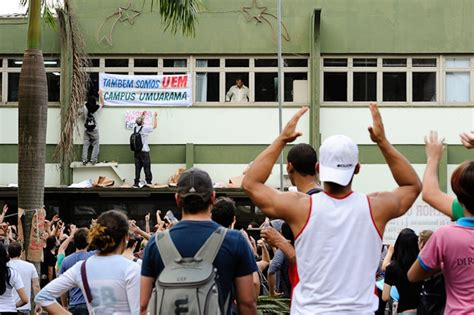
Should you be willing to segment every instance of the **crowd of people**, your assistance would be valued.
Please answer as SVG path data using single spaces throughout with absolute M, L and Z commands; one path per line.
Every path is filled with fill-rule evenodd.
M 1 228 L 5 246 L 0 246 L 0 314 L 29 313 L 33 308 L 36 313 L 67 314 L 257 314 L 257 297 L 264 295 L 291 300 L 291 314 L 384 314 L 384 303 L 397 301 L 399 314 L 474 314 L 474 161 L 466 161 L 456 168 L 451 178 L 451 185 L 455 196 L 448 195 L 439 188 L 438 169 L 443 152 L 443 140 L 433 131 L 426 138 L 427 165 L 422 182 L 408 160 L 388 141 L 377 104 L 370 104 L 373 123 L 368 132 L 381 151 L 398 186 L 394 191 L 365 194 L 352 191 L 352 180 L 361 170 L 358 158 L 358 147 L 350 138 L 340 135 L 327 138 L 320 147 L 319 160 L 315 150 L 308 144 L 295 144 L 287 154 L 287 173 L 297 191 L 282 192 L 265 184 L 274 165 L 286 144 L 292 142 L 302 134 L 296 130 L 299 119 L 308 111 L 304 107 L 296 113 L 273 143 L 255 159 L 246 172 L 242 182 L 242 188 L 267 217 L 263 223 L 252 222 L 245 228 L 237 230 L 236 202 L 226 197 L 217 197 L 210 176 L 199 168 L 190 168 L 181 175 L 177 184 L 176 203 L 181 212 L 180 222 L 156 210 L 156 221 L 148 214 L 143 228 L 120 211 L 112 210 L 103 213 L 87 227 L 67 226 L 57 215 L 45 223 L 43 263 L 39 274 L 33 265 L 23 260 L 23 251 L 15 227 L 2 223 Z M 389 220 L 402 216 L 409 210 L 421 192 L 424 201 L 456 221 L 435 231 L 423 231 L 418 235 L 409 227 L 401 231 L 395 243 L 383 251 L 383 232 Z M 474 148 L 474 133 L 466 132 L 461 135 L 461 140 L 466 148 Z M 2 222 L 8 209 L 6 205 L 0 218 Z M 378 279 L 382 283 L 376 291 Z

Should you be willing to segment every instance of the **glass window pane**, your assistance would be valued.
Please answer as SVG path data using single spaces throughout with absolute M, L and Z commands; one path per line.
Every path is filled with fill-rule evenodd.
M 219 73 L 213 72 L 208 73 L 202 72 L 198 72 L 196 75 L 196 102 L 215 102 L 219 101 Z
M 295 102 L 308 103 L 308 84 L 307 77 L 308 77 L 307 73 L 284 73 L 284 102 Z
M 308 59 L 284 59 L 284 67 L 307 67 L 308 65 Z
M 89 59 L 89 64 L 90 62 L 89 66 L 92 67 L 99 67 L 100 65 L 100 59 L 92 58 L 94 59 Z
M 134 72 L 134 75 L 157 75 L 157 72 Z
M 60 59 L 56 58 L 44 58 L 44 66 L 47 67 L 60 67 Z M 17 58 L 13 59 L 8 59 L 8 67 L 19 68 L 21 67 L 23 63 L 23 59 L 21 58 Z
M 436 102 L 436 72 L 413 72 L 413 82 L 412 87 L 413 89 L 412 94 L 412 98 L 414 102 Z
M 255 59 L 255 66 L 258 67 L 277 67 L 278 65 L 278 60 L 276 59 Z
M 408 60 L 399 58 L 400 59 L 383 59 L 383 66 L 386 67 L 406 67 L 407 63 L 407 61 Z
M 247 59 L 226 59 L 225 62 L 225 66 L 228 67 L 249 67 L 249 60 Z
M 20 73 L 8 73 L 8 102 L 17 102 L 18 100 L 19 85 L 19 81 Z
M 105 62 L 105 66 L 108 67 L 128 67 L 129 63 L 129 60 L 127 59 L 106 59 Z
M 60 73 L 58 72 L 53 72 L 51 73 L 46 73 L 48 90 L 48 101 L 51 102 L 59 102 L 60 100 Z
M 158 59 L 134 59 L 134 66 L 137 67 L 157 67 L 158 65 Z
M 357 72 L 353 74 L 353 101 L 376 101 L 377 81 L 377 77 L 375 72 Z
M 414 58 L 413 57 L 412 62 L 413 67 L 436 67 L 437 63 L 436 59 L 434 58 L 424 59 L 426 58 Z
M 469 102 L 470 98 L 470 73 L 466 72 L 446 72 L 446 102 Z
M 51 67 L 55 68 L 56 67 L 60 67 L 60 59 L 58 58 L 46 58 L 45 56 L 44 60 L 44 64 L 46 68 Z
M 8 59 L 8 67 L 17 67 L 17 68 L 21 67 L 23 62 L 22 63 L 22 58 L 16 58 L 14 59 Z
M 334 101 L 347 101 L 347 72 L 324 72 L 324 100 L 329 102 Z
M 237 81 L 241 79 L 243 86 L 248 88 L 248 83 L 249 77 L 248 72 L 240 72 L 242 73 L 234 72 L 235 73 L 228 72 L 230 73 L 226 73 L 226 80 L 225 84 L 226 88 L 226 101 L 237 102 L 248 102 L 249 100 L 245 93 L 240 93 L 242 94 L 236 95 L 232 94 L 232 90 L 229 89 L 235 85 L 237 85 Z M 245 88 L 244 90 L 238 90 L 245 92 Z
M 356 67 L 376 67 L 377 65 L 377 59 L 375 58 L 357 58 L 353 59 L 353 66 Z
M 449 57 L 451 58 L 446 58 L 446 67 L 453 68 L 463 68 L 470 67 L 470 60 L 469 58 L 465 58 Z
M 277 102 L 278 89 L 277 84 L 278 86 L 278 73 L 255 73 L 255 102 L 262 102 L 266 101 L 271 102 Z
M 220 67 L 220 60 L 218 59 L 197 59 L 196 62 L 196 67 Z
M 383 72 L 383 101 L 406 101 L 406 72 Z
M 164 59 L 163 62 L 163 66 L 166 67 L 187 67 L 187 59 Z
M 329 67 L 346 67 L 348 63 L 347 64 L 347 59 L 335 58 L 328 58 L 330 59 L 325 58 L 323 62 L 324 66 Z

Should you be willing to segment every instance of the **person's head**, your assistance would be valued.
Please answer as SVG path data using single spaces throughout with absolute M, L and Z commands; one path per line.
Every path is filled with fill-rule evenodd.
M 239 88 L 241 88 L 244 84 L 243 80 L 241 79 L 243 78 L 237 78 L 235 81 L 236 86 Z
M 212 215 L 212 220 L 226 228 L 230 228 L 235 221 L 236 217 L 235 214 L 236 210 L 236 206 L 234 201 L 230 198 L 226 197 L 220 197 L 216 199 L 213 205 L 211 213 Z
M 7 282 L 10 286 L 10 268 L 6 265 L 9 260 L 7 250 L 4 246 L 0 246 L 0 295 L 1 295 L 5 294 Z
M 138 118 L 136 118 L 135 122 L 138 126 L 142 126 L 144 123 L 145 117 L 143 115 L 139 116 Z
M 193 168 L 186 170 L 180 177 L 177 184 L 177 192 L 175 196 L 178 207 L 182 208 L 183 212 L 189 214 L 196 214 L 209 211 L 211 206 L 215 200 L 215 193 L 213 187 L 212 181 L 208 173 L 198 168 L 193 167 Z
M 433 232 L 432 230 L 425 230 L 421 231 L 418 237 L 418 245 L 420 252 L 422 249 L 425 245 L 429 238 L 432 236 Z
M 88 242 L 88 238 L 89 230 L 86 228 L 81 228 L 77 230 L 74 235 L 74 244 L 77 250 L 82 250 L 87 248 L 89 244 Z
M 299 175 L 304 177 L 309 176 L 314 178 L 316 174 L 316 170 L 317 156 L 316 152 L 313 147 L 307 144 L 301 143 L 296 145 L 291 148 L 287 155 L 287 170 L 291 183 L 295 186 L 295 180 L 294 182 L 295 175 Z
M 46 250 L 49 251 L 55 250 L 58 246 L 58 242 L 56 237 L 54 236 L 49 236 L 46 240 Z
M 471 215 L 474 215 L 474 161 L 466 161 L 456 168 L 452 175 L 451 180 L 451 186 L 453 191 L 456 195 L 458 200 Z
M 109 254 L 118 250 L 122 252 L 125 248 L 125 244 L 128 238 L 129 225 L 127 216 L 121 212 L 115 210 L 111 210 L 101 214 L 98 218 L 96 223 L 92 226 L 88 236 L 89 244 L 101 254 Z
M 349 137 L 342 135 L 335 135 L 326 139 L 321 145 L 319 154 L 320 160 L 317 164 L 317 170 L 320 176 L 320 180 L 332 190 L 336 192 L 351 185 L 353 176 L 358 173 L 360 169 L 360 165 L 358 161 L 358 147 Z
M 11 259 L 20 257 L 22 252 L 22 247 L 20 243 L 18 242 L 13 242 L 9 244 L 8 249 L 8 254 Z
M 399 233 L 394 246 L 394 252 L 392 257 L 392 261 L 396 261 L 404 272 L 408 272 L 409 269 L 415 260 L 416 260 L 419 253 L 418 242 L 418 238 L 415 232 L 412 229 L 406 228 Z
M 135 252 L 141 240 L 134 235 L 133 233 L 129 233 L 129 237 L 127 243 L 126 248 L 132 250 L 130 251 Z
M 89 95 L 87 100 L 86 105 L 87 110 L 91 113 L 93 113 L 98 110 L 97 102 L 97 98 L 93 95 Z

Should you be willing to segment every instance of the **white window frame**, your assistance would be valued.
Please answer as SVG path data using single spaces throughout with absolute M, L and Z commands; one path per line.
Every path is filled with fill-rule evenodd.
M 443 104 L 451 107 L 460 106 L 472 106 L 474 103 L 474 86 L 473 82 L 474 74 L 474 57 L 467 55 L 444 55 L 441 59 L 440 69 L 442 80 L 441 84 L 443 92 L 442 99 Z M 470 98 L 468 102 L 450 102 L 446 101 L 446 72 L 455 72 L 470 73 Z M 446 59 L 451 58 L 467 59 L 471 62 L 469 67 L 459 67 L 451 68 L 446 66 Z

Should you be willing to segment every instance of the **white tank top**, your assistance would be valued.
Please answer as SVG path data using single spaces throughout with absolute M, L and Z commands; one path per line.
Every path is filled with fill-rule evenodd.
M 291 314 L 325 314 L 329 313 L 352 314 L 374 314 L 378 307 L 378 299 L 375 292 L 376 273 L 380 259 L 382 244 L 382 239 L 373 221 L 370 205 L 367 195 L 354 192 L 341 199 L 334 198 L 323 192 L 311 196 L 310 214 L 305 226 L 296 238 L 295 245 L 300 283 L 294 289 L 291 308 Z

